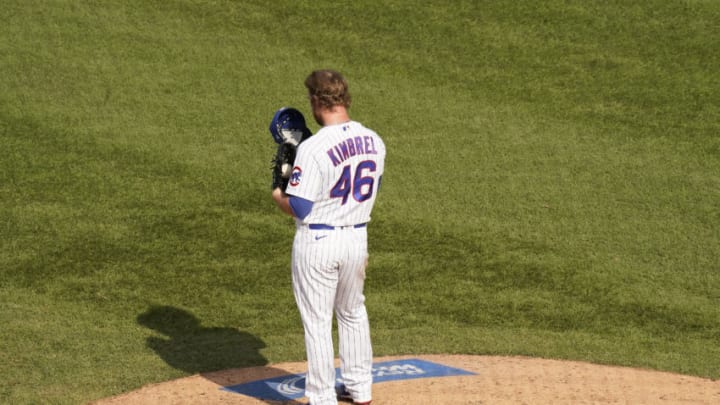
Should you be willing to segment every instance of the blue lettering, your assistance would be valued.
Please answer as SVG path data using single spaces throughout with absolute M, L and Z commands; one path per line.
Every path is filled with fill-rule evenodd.
M 365 136 L 364 139 L 365 154 L 377 154 L 377 152 L 374 147 L 374 140 L 369 136 Z
M 348 138 L 334 146 L 332 149 L 327 150 L 327 154 L 334 166 L 338 166 L 338 165 L 351 157 L 363 154 L 377 154 L 374 143 L 374 139 L 370 136 L 365 136 L 363 137 L 357 136 L 353 138 Z
M 350 156 L 347 145 L 345 142 L 341 142 L 343 143 L 338 144 L 342 153 L 341 154 L 343 161 L 348 159 Z
M 346 141 L 348 148 L 349 152 L 351 156 L 355 156 L 356 154 L 356 150 L 355 145 L 352 139 L 348 138 Z
M 362 138 L 358 136 L 354 138 L 356 150 L 357 150 L 358 154 L 362 154 L 366 153 L 364 151 Z
M 335 153 L 336 153 L 338 157 L 340 162 L 344 161 L 343 157 L 342 156 L 342 152 L 339 147 L 339 145 L 335 145 L 337 146 L 334 146 Z
M 334 166 L 335 166 L 339 165 L 341 162 L 342 161 L 338 160 L 334 153 L 332 149 L 330 149 L 326 151 Z

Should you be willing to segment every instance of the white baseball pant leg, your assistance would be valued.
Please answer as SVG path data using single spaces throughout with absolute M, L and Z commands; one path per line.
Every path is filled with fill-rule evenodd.
M 372 352 L 367 312 L 364 303 L 363 289 L 367 262 L 367 241 L 365 228 L 334 230 L 311 230 L 301 227 L 296 234 L 293 246 L 292 273 L 295 298 L 304 326 L 308 368 L 306 380 L 306 395 L 314 405 L 336 404 L 334 354 L 332 335 L 333 312 L 337 314 L 338 323 L 341 369 L 346 387 L 357 402 L 370 401 L 372 380 Z

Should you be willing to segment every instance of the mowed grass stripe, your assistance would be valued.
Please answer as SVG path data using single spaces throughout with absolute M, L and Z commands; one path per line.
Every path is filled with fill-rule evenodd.
M 305 2 L 93 2 L 10 2 L 0 13 L 0 133 L 4 152 L 0 157 L 0 216 L 3 340 L 2 373 L 10 381 L 0 391 L 0 401 L 78 403 L 191 373 L 199 357 L 224 368 L 225 330 L 234 329 L 265 347 L 242 347 L 231 359 L 238 366 L 303 359 L 302 332 L 291 294 L 288 265 L 293 222 L 279 215 L 269 197 L 269 161 L 273 150 L 266 124 L 276 108 L 291 104 L 308 113 L 302 81 L 311 68 L 336 67 L 348 75 L 354 95 L 353 116 L 382 134 L 389 148 L 387 172 L 370 231 L 371 262 L 367 293 L 376 354 L 429 352 L 520 354 L 639 366 L 717 377 L 720 289 L 718 251 L 720 245 L 718 104 L 717 5 L 710 2 L 546 2 L 541 5 L 512 2 L 419 5 L 409 2 L 344 4 Z M 172 338 L 152 326 L 173 326 L 177 320 L 155 312 L 156 307 L 191 315 L 212 335 L 192 353 L 176 352 L 168 362 L 151 342 Z M 192 343 L 193 330 L 180 330 L 180 340 Z

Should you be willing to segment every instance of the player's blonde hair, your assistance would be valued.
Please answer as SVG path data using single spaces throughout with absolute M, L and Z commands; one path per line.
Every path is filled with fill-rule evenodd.
M 351 104 L 351 96 L 348 89 L 348 84 L 344 77 L 338 71 L 327 69 L 313 71 L 305 80 L 305 85 L 309 92 L 309 96 L 317 102 L 321 107 L 330 109 L 334 106 L 343 106 L 348 109 Z

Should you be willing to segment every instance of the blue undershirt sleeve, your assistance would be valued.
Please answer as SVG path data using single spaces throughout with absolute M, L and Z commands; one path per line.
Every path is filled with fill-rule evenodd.
M 296 217 L 302 220 L 309 214 L 313 206 L 313 201 L 307 200 L 300 197 L 290 195 L 289 199 L 289 203 L 292 210 Z

